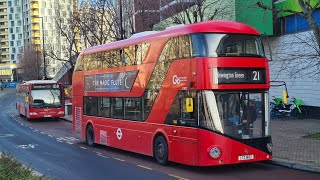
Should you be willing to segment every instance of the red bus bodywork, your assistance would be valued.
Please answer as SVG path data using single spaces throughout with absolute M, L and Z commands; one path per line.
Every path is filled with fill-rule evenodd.
M 16 89 L 17 91 L 17 99 L 16 108 L 19 114 L 26 117 L 27 119 L 50 118 L 55 118 L 64 117 L 65 113 L 63 85 L 54 81 L 48 80 L 35 80 L 31 81 L 27 81 L 26 83 L 17 85 Z M 43 100 L 43 105 L 36 107 L 34 107 L 35 103 L 34 98 L 32 95 L 34 94 L 34 95 L 38 94 L 37 91 L 38 90 L 51 91 L 53 86 L 57 93 L 58 91 L 59 100 L 60 101 L 56 100 L 59 104 L 58 106 L 56 103 L 54 108 L 53 106 L 46 104 Z M 34 89 L 35 85 L 44 89 Z M 40 93 L 38 97 L 42 96 L 41 95 Z M 44 96 L 43 99 L 45 98 Z
M 118 67 L 105 69 L 98 69 L 86 71 L 74 71 L 73 76 L 73 131 L 74 135 L 84 140 L 86 139 L 86 129 L 90 123 L 94 130 L 94 142 L 117 148 L 147 155 L 154 156 L 154 146 L 155 138 L 159 135 L 164 136 L 168 145 L 168 160 L 188 165 L 199 166 L 208 166 L 268 160 L 272 158 L 271 154 L 237 140 L 216 132 L 201 128 L 170 125 L 164 123 L 169 110 L 178 92 L 182 90 L 215 90 L 219 91 L 246 90 L 258 89 L 259 90 L 268 90 L 270 86 L 269 81 L 269 68 L 267 58 L 223 57 L 205 57 L 187 58 L 173 62 L 167 72 L 156 99 L 147 119 L 143 122 L 90 116 L 83 114 L 84 109 L 83 105 L 85 96 L 129 97 L 141 97 L 145 90 L 151 75 L 159 58 L 161 51 L 169 38 L 195 33 L 217 33 L 246 34 L 260 36 L 259 32 L 253 28 L 245 24 L 228 21 L 210 21 L 190 25 L 187 25 L 163 31 L 149 35 L 128 39 L 104 45 L 89 48 L 82 52 L 81 55 L 86 55 L 98 52 L 124 47 L 138 43 L 145 42 L 150 42 L 150 47 L 142 64 L 138 65 Z M 123 72 L 125 71 L 138 71 L 137 76 L 130 91 L 126 92 L 85 92 L 84 77 L 88 75 L 110 73 Z M 261 84 L 213 84 L 213 68 L 260 68 L 265 70 L 266 83 Z M 210 157 L 209 152 L 212 147 L 218 147 L 221 151 L 221 156 L 216 159 Z M 251 154 L 255 157 L 248 160 L 240 160 L 239 156 Z M 182 81 L 178 84 L 173 83 L 175 77 L 185 77 L 186 81 Z

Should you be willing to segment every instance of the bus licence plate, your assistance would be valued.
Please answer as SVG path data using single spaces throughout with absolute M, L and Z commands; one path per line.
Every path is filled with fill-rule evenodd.
M 243 156 L 238 156 L 238 160 L 240 161 L 241 160 L 250 160 L 254 159 L 254 155 L 241 155 Z
M 51 117 L 51 115 L 44 115 L 44 117 Z

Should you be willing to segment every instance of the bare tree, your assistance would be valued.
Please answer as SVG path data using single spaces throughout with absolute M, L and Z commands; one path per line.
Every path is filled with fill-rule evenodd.
M 135 33 L 134 12 L 134 2 L 131 0 L 89 0 L 83 1 L 80 6 L 81 10 L 77 20 L 79 24 L 81 34 L 85 47 L 87 47 L 104 44 L 115 41 L 125 39 L 129 37 Z M 141 4 L 147 4 L 142 2 L 141 2 Z
M 276 64 L 279 72 L 286 70 L 289 76 L 295 78 L 304 75 L 308 75 L 315 79 L 319 79 L 320 71 L 320 29 L 314 18 L 313 13 L 320 4 L 320 0 L 316 1 L 311 1 L 315 3 L 313 3 L 309 0 L 297 0 L 298 4 L 301 9 L 301 12 L 290 9 L 276 9 L 274 5 L 270 6 L 266 5 L 260 0 L 255 5 L 267 11 L 272 11 L 276 22 L 280 13 L 290 13 L 302 17 L 306 19 L 310 26 L 311 31 L 303 32 L 286 36 L 290 37 L 285 40 L 281 37 L 277 38 L 280 40 L 272 40 L 272 46 L 275 63 L 274 61 L 271 65 Z M 273 0 L 274 4 L 277 0 Z
M 274 7 L 270 7 L 264 4 L 262 4 L 264 3 L 260 0 L 256 3 L 258 7 L 259 7 L 266 10 L 270 10 L 277 14 L 282 13 L 286 13 L 284 12 L 295 14 L 304 18 L 307 20 L 313 33 L 315 37 L 316 41 L 318 47 L 316 48 L 320 49 L 320 29 L 316 21 L 312 15 L 314 11 L 318 8 L 320 4 L 320 0 L 319 0 L 314 4 L 312 4 L 310 0 L 297 0 L 302 11 L 297 11 L 290 9 L 275 9 Z M 273 2 L 279 1 L 277 0 L 273 0 Z
M 62 42 L 61 43 L 66 45 L 61 48 L 61 51 L 59 51 L 55 50 L 53 46 L 49 46 L 48 49 L 48 56 L 56 60 L 70 63 L 70 64 L 73 68 L 75 64 L 75 62 L 71 61 L 80 54 L 80 31 L 79 22 L 77 21 L 78 13 L 77 9 L 74 10 L 72 15 L 68 18 L 64 20 L 61 16 L 60 12 L 60 8 L 61 9 L 59 4 L 56 5 L 55 14 L 55 26 L 58 33 L 57 35 Z
M 108 42 L 113 41 L 118 37 L 117 32 L 115 27 L 116 23 L 115 18 L 116 17 L 115 13 L 116 7 L 112 0 L 90 0 L 84 1 L 81 5 L 81 10 L 78 17 L 76 19 L 78 22 L 82 39 L 83 37 L 84 46 L 87 47 L 104 44 Z
M 43 75 L 43 60 L 41 54 L 41 52 L 36 50 L 34 47 L 35 47 L 35 45 L 29 44 L 24 47 L 23 53 L 20 60 L 18 65 L 22 72 L 21 77 L 22 75 L 22 79 L 26 80 L 41 79 Z
M 206 20 L 212 20 L 217 18 L 222 19 L 227 15 L 229 16 L 232 10 L 231 1 L 227 0 L 189 0 L 187 1 L 183 0 L 179 0 L 176 6 L 172 6 L 169 9 L 172 13 L 177 15 L 172 17 L 174 23 L 179 24 L 188 24 L 205 21 Z

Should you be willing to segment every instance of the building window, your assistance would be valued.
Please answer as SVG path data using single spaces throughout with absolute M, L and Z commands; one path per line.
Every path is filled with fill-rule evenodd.
M 311 29 L 310 28 L 310 26 L 307 20 L 304 18 L 295 14 L 280 18 L 280 23 L 277 28 L 277 31 L 281 33 L 279 34 L 285 34 L 298 32 Z M 319 26 L 320 24 L 320 9 L 317 10 L 313 12 L 313 17 L 316 21 Z

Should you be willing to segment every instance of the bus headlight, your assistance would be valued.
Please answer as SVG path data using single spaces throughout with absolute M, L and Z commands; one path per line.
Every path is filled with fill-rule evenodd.
M 273 143 L 267 143 L 267 149 L 271 154 L 272 151 L 272 147 L 273 149 L 272 144 Z
M 64 111 L 59 111 L 58 114 L 64 114 Z
M 220 157 L 221 155 L 221 151 L 218 147 L 214 147 L 210 149 L 209 154 L 211 158 L 216 159 Z
M 33 115 L 39 115 L 35 112 L 31 112 L 28 114 Z

